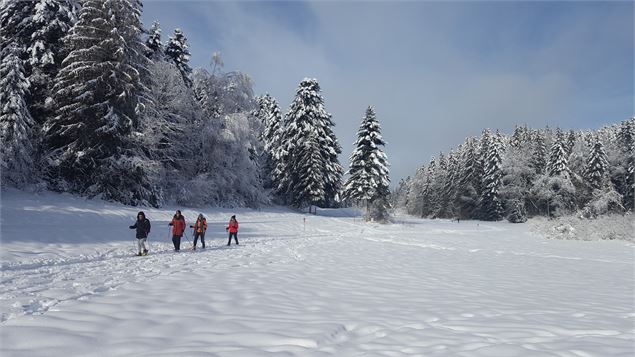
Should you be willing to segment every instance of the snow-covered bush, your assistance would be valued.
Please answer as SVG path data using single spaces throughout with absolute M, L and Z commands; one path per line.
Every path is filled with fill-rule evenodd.
M 624 215 L 610 214 L 599 216 L 595 219 L 587 219 L 581 216 L 569 215 L 553 219 L 549 219 L 545 217 L 539 217 L 533 218 L 527 222 L 533 231 L 548 238 L 557 239 L 596 240 L 611 240 L 616 239 L 635 242 L 635 218 L 631 212 Z

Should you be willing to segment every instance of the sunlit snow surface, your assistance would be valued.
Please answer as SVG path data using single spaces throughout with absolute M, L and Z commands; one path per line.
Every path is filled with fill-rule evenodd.
M 174 208 L 144 210 L 153 224 L 150 256 L 134 257 L 134 232 L 128 228 L 139 209 L 47 193 L 39 196 L 9 191 L 2 196 L 2 276 L 0 284 L 0 356 L 132 355 L 137 356 L 525 356 L 633 356 L 634 352 L 634 245 L 619 241 L 571 241 L 547 240 L 528 234 L 526 226 L 503 223 L 433 221 L 401 217 L 402 223 L 383 226 L 363 223 L 349 211 L 319 211 L 320 216 L 306 216 L 281 209 L 246 210 L 204 209 L 209 225 L 207 250 L 172 252 L 167 224 Z M 240 246 L 227 247 L 224 228 L 231 213 L 240 220 Z M 185 208 L 184 213 L 190 225 L 197 212 Z

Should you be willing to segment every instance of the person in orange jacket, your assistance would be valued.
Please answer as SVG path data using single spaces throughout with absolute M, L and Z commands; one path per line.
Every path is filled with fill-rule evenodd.
M 238 239 L 237 238 L 237 234 L 239 225 L 235 215 L 233 215 L 230 220 L 229 223 L 228 227 L 226 227 L 226 231 L 229 231 L 229 235 L 228 246 L 231 245 L 231 240 L 232 236 L 233 236 L 237 245 L 239 245 Z
M 180 210 L 177 210 L 172 220 L 168 225 L 173 227 L 172 232 L 173 235 L 172 240 L 174 245 L 175 251 L 180 251 L 181 236 L 183 236 L 186 226 L 185 219 Z
M 206 218 L 202 215 L 204 214 L 200 213 L 195 224 L 190 226 L 190 228 L 194 228 L 194 232 L 193 250 L 196 250 L 198 238 L 200 237 L 201 238 L 202 248 L 205 248 L 205 234 L 207 227 Z

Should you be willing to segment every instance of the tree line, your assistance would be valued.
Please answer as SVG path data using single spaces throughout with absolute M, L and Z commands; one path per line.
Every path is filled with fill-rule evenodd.
M 554 217 L 576 213 L 591 218 L 602 214 L 632 212 L 635 204 L 635 117 L 615 125 L 607 126 L 597 130 L 564 132 L 559 128 L 531 129 L 525 126 L 517 126 L 511 136 L 485 129 L 479 138 L 471 137 L 456 148 L 432 158 L 428 164 L 419 168 L 414 176 L 401 181 L 393 196 L 394 204 L 411 214 L 423 217 L 440 218 L 496 220 L 507 219 L 512 222 L 525 222 L 529 216 L 545 216 Z

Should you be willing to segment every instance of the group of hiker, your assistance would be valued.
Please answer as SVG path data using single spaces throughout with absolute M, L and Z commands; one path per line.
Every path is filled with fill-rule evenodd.
M 142 211 L 137 214 L 137 221 L 128 228 L 132 229 L 136 229 L 137 246 L 138 250 L 138 256 L 147 255 L 149 250 L 147 240 L 151 227 L 150 221 L 146 218 L 145 213 Z M 171 232 L 173 245 L 176 252 L 180 251 L 181 241 L 186 229 L 186 221 L 180 210 L 177 210 L 171 221 L 168 225 L 172 227 Z M 196 250 L 199 237 L 201 241 L 202 248 L 206 248 L 205 239 L 205 235 L 207 228 L 206 219 L 201 212 L 197 218 L 196 223 L 189 226 L 194 230 L 193 250 Z M 229 233 L 229 237 L 227 245 L 230 246 L 233 237 L 237 245 L 239 244 L 237 236 L 239 225 L 235 215 L 232 215 L 226 229 Z

